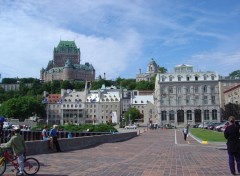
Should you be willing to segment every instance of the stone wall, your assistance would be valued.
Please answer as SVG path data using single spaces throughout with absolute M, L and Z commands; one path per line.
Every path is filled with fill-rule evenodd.
M 117 142 L 127 140 L 137 136 L 137 132 L 130 132 L 128 133 L 119 133 L 102 135 L 92 136 L 78 137 L 67 139 L 60 139 L 58 140 L 62 151 L 78 150 L 81 149 L 89 147 L 98 145 L 104 143 L 113 142 Z M 27 155 L 33 155 L 50 153 L 55 152 L 55 149 L 49 149 L 49 141 L 45 141 L 40 140 L 36 141 L 28 141 L 26 142 L 27 148 Z

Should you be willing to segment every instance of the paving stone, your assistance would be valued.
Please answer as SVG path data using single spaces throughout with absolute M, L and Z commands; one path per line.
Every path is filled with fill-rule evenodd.
M 113 143 L 108 143 L 85 149 L 58 153 L 44 154 L 32 156 L 39 160 L 41 164 L 41 168 L 37 175 L 40 176 L 176 176 L 196 176 L 219 175 L 231 175 L 228 166 L 228 158 L 226 150 L 222 150 L 218 149 L 227 147 L 221 144 L 219 145 L 215 143 L 213 144 L 201 144 L 189 136 L 186 141 L 184 141 L 182 131 L 181 129 L 170 129 L 166 130 L 158 129 L 156 130 L 146 130 L 137 137 L 131 139 L 126 141 Z M 15 175 L 11 172 L 7 172 L 6 175 Z

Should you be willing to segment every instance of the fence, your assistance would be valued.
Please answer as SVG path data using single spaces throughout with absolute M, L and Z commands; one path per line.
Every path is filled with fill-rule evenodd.
M 21 131 L 20 133 L 24 138 L 25 141 L 29 141 L 42 140 L 42 135 L 41 131 Z M 72 136 L 73 137 L 90 136 L 100 135 L 109 134 L 113 134 L 110 132 L 71 132 Z M 12 135 L 12 131 L 10 130 L 3 130 L 2 133 L 2 135 L 0 139 L 1 140 L 0 143 L 6 143 L 9 139 L 9 135 Z M 58 138 L 68 138 L 68 136 L 69 132 L 65 131 L 58 131 L 57 134 Z

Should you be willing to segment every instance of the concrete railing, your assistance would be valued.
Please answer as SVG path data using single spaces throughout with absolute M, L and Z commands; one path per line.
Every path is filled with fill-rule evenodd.
M 60 146 L 61 150 L 64 151 L 76 150 L 85 148 L 97 145 L 104 143 L 113 142 L 117 142 L 127 140 L 137 136 L 137 132 L 129 132 L 127 133 L 121 133 L 109 134 L 92 136 L 76 137 L 68 139 L 64 138 L 60 139 L 58 139 Z M 49 141 L 37 140 L 35 141 L 28 141 L 26 142 L 27 150 L 27 155 L 30 155 L 43 154 L 55 152 L 55 150 L 51 149 L 49 149 Z

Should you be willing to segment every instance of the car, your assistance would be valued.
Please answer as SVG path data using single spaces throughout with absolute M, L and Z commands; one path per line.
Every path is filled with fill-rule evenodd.
M 204 123 L 199 124 L 198 128 L 202 128 L 207 129 L 208 127 L 209 122 L 208 124 L 208 122 L 204 122 Z
M 216 126 L 222 124 L 220 123 L 213 122 L 209 124 L 208 127 L 209 130 L 214 130 Z
M 230 123 L 229 123 L 225 125 L 221 128 L 221 130 L 219 131 L 224 132 L 228 125 L 229 127 Z M 235 124 L 240 126 L 240 120 L 236 120 L 235 123 Z
M 125 129 L 137 129 L 137 127 L 134 123 L 134 125 L 131 125 L 125 126 Z
M 229 125 L 230 123 L 227 121 L 225 121 L 220 124 L 216 126 L 215 125 L 215 130 L 221 132 L 223 131 L 221 130 L 225 125 Z

